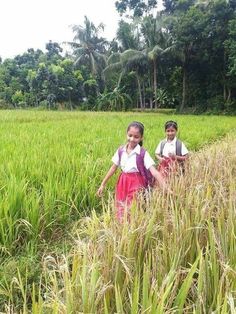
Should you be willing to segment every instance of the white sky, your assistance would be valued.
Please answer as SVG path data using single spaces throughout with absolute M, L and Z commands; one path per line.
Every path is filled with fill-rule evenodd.
M 69 26 L 73 24 L 79 25 L 83 25 L 85 14 L 96 26 L 101 22 L 105 24 L 105 31 L 100 35 L 110 40 L 114 38 L 117 28 L 117 23 L 120 18 L 115 8 L 115 0 L 26 0 L 0 0 L 1 17 L 0 20 L 0 56 L 4 59 L 8 57 L 12 58 L 18 54 L 21 54 L 29 48 L 40 49 L 45 51 L 45 44 L 51 40 L 60 44 L 65 41 L 72 41 L 74 34 Z

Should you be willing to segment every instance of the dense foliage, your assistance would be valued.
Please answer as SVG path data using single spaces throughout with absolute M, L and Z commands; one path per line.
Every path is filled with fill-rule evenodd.
M 173 107 L 182 112 L 201 112 L 205 111 L 231 113 L 236 111 L 236 5 L 234 0 L 163 0 L 164 8 L 161 12 L 156 12 L 157 0 L 118 0 L 115 5 L 118 12 L 126 17 L 120 20 L 115 38 L 110 42 L 101 36 L 104 29 L 104 24 L 96 26 L 85 16 L 84 25 L 74 25 L 72 29 L 75 35 L 73 42 L 69 43 L 72 52 L 65 54 L 58 43 L 50 42 L 46 44 L 46 53 L 39 50 L 29 49 L 23 55 L 19 55 L 12 59 L 6 59 L 0 63 L 0 107 L 21 107 L 66 108 L 71 109 L 75 108 L 93 110 L 124 110 L 136 108 L 160 108 Z

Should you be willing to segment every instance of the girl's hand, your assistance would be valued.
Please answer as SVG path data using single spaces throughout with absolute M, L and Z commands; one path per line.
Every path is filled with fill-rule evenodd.
M 101 185 L 97 191 L 96 194 L 98 197 L 101 197 L 103 193 L 104 189 L 104 185 Z
M 159 157 L 159 163 L 163 162 L 165 159 L 164 157 Z
M 96 193 L 97 196 L 100 197 L 102 196 L 103 192 L 104 189 L 106 184 L 109 179 L 115 172 L 118 166 L 114 164 L 110 167 L 110 168 L 105 176 L 105 177 L 102 182 L 99 188 Z
M 170 153 L 168 154 L 169 158 L 171 158 L 173 160 L 177 160 L 177 155 L 174 154 L 174 153 Z

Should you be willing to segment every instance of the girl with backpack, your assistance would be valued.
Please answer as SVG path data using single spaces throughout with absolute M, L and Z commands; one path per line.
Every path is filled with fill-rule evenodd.
M 153 176 L 162 188 L 165 188 L 165 183 L 163 178 L 160 173 L 156 170 L 154 161 L 146 150 L 142 146 L 144 127 L 142 123 L 134 121 L 128 125 L 127 132 L 127 142 L 125 145 L 118 148 L 112 159 L 113 164 L 105 176 L 97 192 L 97 196 L 102 196 L 103 191 L 107 182 L 110 178 L 114 174 L 118 167 L 120 167 L 122 171 L 120 175 L 116 186 L 115 197 L 117 212 L 117 218 L 121 223 L 122 221 L 126 210 L 129 209 L 138 192 L 140 192 L 149 187 L 148 186 L 153 184 Z
M 171 120 L 165 123 L 165 127 L 166 139 L 162 140 L 158 145 L 155 152 L 156 156 L 159 161 L 158 170 L 164 177 L 167 177 L 170 173 L 179 171 L 183 173 L 184 171 L 184 163 L 188 156 L 188 151 L 186 147 L 176 136 L 178 130 L 178 126 L 176 122 Z

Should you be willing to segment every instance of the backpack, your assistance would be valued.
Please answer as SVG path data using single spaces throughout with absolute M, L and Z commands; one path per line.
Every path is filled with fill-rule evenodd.
M 149 170 L 146 169 L 144 163 L 144 158 L 146 151 L 143 147 L 141 147 L 140 154 L 136 154 L 136 162 L 139 173 L 141 174 L 145 181 L 145 188 L 152 187 L 153 187 L 155 183 L 155 179 Z M 119 162 L 120 163 L 121 158 L 123 151 L 123 147 L 125 146 L 121 146 L 118 150 Z
M 182 148 L 182 142 L 178 139 L 176 139 L 176 155 L 178 156 L 182 156 L 182 152 L 181 154 Z M 161 143 L 160 151 L 160 155 L 163 156 L 163 151 L 164 147 L 167 142 L 167 140 L 163 140 Z

